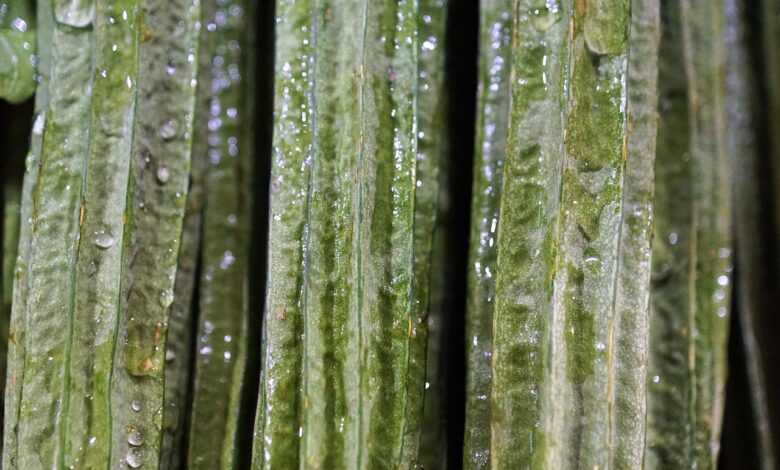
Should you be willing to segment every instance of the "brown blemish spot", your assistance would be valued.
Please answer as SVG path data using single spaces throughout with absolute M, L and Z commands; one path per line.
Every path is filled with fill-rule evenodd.
M 282 321 L 286 319 L 286 306 L 283 305 L 278 308 L 276 314 L 276 319 L 280 321 Z
M 138 369 L 142 372 L 147 372 L 151 370 L 154 367 L 153 362 L 151 358 L 147 357 L 141 363 Z

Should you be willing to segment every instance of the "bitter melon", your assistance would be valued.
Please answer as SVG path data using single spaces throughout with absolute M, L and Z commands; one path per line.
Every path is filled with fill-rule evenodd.
M 658 2 L 653 0 L 605 1 L 580 2 L 485 2 L 481 19 L 480 73 L 467 328 L 467 387 L 465 468 L 636 468 L 641 465 L 644 447 L 644 378 L 646 362 L 655 118 L 655 61 L 658 31 Z
M 649 369 L 646 468 L 671 468 L 682 467 L 715 468 L 720 442 L 720 427 L 722 418 L 731 276 L 731 233 L 730 164 L 726 148 L 724 4 L 720 2 L 683 2 L 663 2 L 663 23 L 659 70 L 661 122 L 658 135 L 655 234 L 653 245 L 653 273 L 650 365 Z
M 421 34 L 427 21 L 440 24 L 447 3 L 442 1 L 277 1 L 275 123 L 272 155 L 269 273 L 265 316 L 261 387 L 256 420 L 253 468 L 411 468 L 418 458 L 426 363 L 429 264 L 437 194 L 437 157 L 424 139 L 437 135 L 438 130 L 425 127 L 430 121 L 422 113 L 434 112 L 421 106 L 436 100 L 433 95 L 442 91 L 429 78 L 422 59 L 442 47 L 442 38 L 431 29 L 430 35 Z M 431 101 L 420 97 L 431 92 Z
M 193 396 L 189 427 L 188 469 L 222 469 L 241 468 L 244 450 L 240 445 L 241 415 L 249 411 L 241 408 L 244 385 L 248 335 L 248 305 L 249 235 L 252 198 L 250 192 L 253 169 L 253 89 L 255 85 L 252 62 L 254 55 L 252 36 L 255 4 L 249 1 L 209 1 L 203 4 L 204 29 L 201 33 L 201 62 L 198 124 L 195 130 L 199 153 L 194 156 L 203 167 L 203 202 L 201 256 Z
M 169 10 L 169 2 L 124 0 L 118 1 L 39 1 L 40 80 L 37 116 L 33 125 L 32 157 L 25 176 L 17 283 L 14 289 L 6 412 L 4 467 L 11 469 L 136 467 L 157 465 L 161 422 L 163 349 L 168 312 L 171 301 L 188 175 L 194 84 L 194 32 L 200 4 L 182 1 L 182 7 Z
M 11 0 L 7 2 L 0 3 L 0 98 L 13 103 L 18 103 L 30 97 L 35 90 L 36 63 L 38 59 L 36 55 L 36 23 L 34 13 L 34 3 L 30 0 Z

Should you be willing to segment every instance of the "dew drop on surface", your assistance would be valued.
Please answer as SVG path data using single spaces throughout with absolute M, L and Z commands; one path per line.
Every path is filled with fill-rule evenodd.
M 16 17 L 13 21 L 12 19 L 12 28 L 20 32 L 26 32 L 28 28 L 28 26 L 26 22 L 21 18 Z
M 97 232 L 95 236 L 94 242 L 96 246 L 103 249 L 107 249 L 111 247 L 116 242 L 111 234 L 104 232 Z
M 232 357 L 232 353 L 228 351 L 226 351 L 223 353 L 223 357 L 225 362 L 230 362 L 230 361 Z
M 132 446 L 138 447 L 142 445 L 143 445 L 143 437 L 142 435 L 139 431 L 135 430 L 128 434 L 127 442 Z
M 142 406 L 141 402 L 137 400 L 133 400 L 130 405 L 131 410 L 135 412 L 139 412 L 142 410 Z
M 729 280 L 728 276 L 724 275 L 720 275 L 717 279 L 717 281 L 718 285 L 722 286 L 726 286 L 729 284 Z
M 598 342 L 596 345 L 596 350 L 599 351 L 603 351 L 606 349 L 606 345 L 602 342 Z
M 36 135 L 42 135 L 44 129 L 45 121 L 45 113 L 38 113 L 35 118 L 33 125 L 32 132 Z
M 173 120 L 167 120 L 161 127 L 159 132 L 161 137 L 166 140 L 169 140 L 176 136 L 177 130 L 176 122 Z
M 660 376 L 656 375 L 652 378 L 653 383 L 656 384 L 660 383 Z
M 222 270 L 226 270 L 234 263 L 236 259 L 232 252 L 228 250 L 224 252 L 222 260 L 220 262 L 220 267 Z
M 170 307 L 174 300 L 174 293 L 169 289 L 161 291 L 159 300 L 161 307 L 166 308 Z
M 163 166 L 161 166 L 157 169 L 156 176 L 157 179 L 160 184 L 164 184 L 168 182 L 170 178 L 170 171 L 167 167 Z
M 199 351 L 201 355 L 210 355 L 212 352 L 213 351 L 211 347 L 209 346 L 203 346 Z
M 140 468 L 143 464 L 143 463 L 139 454 L 135 449 L 131 449 L 127 454 L 125 458 L 126 464 L 131 468 Z
M 90 446 L 94 446 L 96 444 L 97 440 L 98 439 L 94 436 L 91 436 L 88 441 L 88 445 Z
M 172 350 L 167 348 L 165 356 L 165 360 L 168 364 L 169 363 L 173 362 L 176 358 L 176 353 Z

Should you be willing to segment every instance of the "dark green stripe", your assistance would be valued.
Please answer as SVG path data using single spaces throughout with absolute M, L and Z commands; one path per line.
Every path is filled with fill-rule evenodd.
M 224 3 L 208 2 L 204 9 L 208 55 L 200 75 L 204 87 L 212 91 L 208 99 L 208 123 L 195 131 L 206 136 L 207 146 L 206 165 L 204 184 L 205 194 L 198 327 L 195 356 L 195 380 L 190 427 L 188 469 L 236 469 L 238 423 L 246 357 L 248 309 L 248 280 L 250 195 L 249 188 L 253 154 L 244 133 L 247 120 L 251 122 L 244 81 L 251 79 L 246 74 L 244 58 L 250 51 L 249 46 L 243 39 L 244 30 L 253 26 L 245 0 Z M 223 24 L 220 19 L 224 15 L 228 18 Z

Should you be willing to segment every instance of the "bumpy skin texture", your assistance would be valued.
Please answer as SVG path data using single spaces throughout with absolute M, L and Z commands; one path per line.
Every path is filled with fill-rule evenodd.
M 34 12 L 35 4 L 32 0 L 8 0 L 0 3 L 0 98 L 13 103 L 19 103 L 30 97 L 34 93 L 36 86 L 35 76 L 36 72 L 36 24 Z
M 655 125 L 655 68 L 653 60 L 658 42 L 658 2 L 646 0 L 632 2 L 595 1 L 587 2 L 489 2 L 483 13 L 479 106 L 468 313 L 467 431 L 464 461 L 466 468 L 636 468 L 641 466 L 644 447 L 644 405 L 646 365 Z
M 730 163 L 726 151 L 725 66 L 724 6 L 718 2 L 665 2 L 663 12 L 664 25 L 660 61 L 660 105 L 664 118 L 659 131 L 656 221 L 654 246 L 650 365 L 648 395 L 648 428 L 646 468 L 666 468 L 679 467 L 714 468 L 717 462 L 723 406 L 730 293 L 731 259 Z
M 446 1 L 375 1 L 359 0 L 315 2 L 282 0 L 277 3 L 276 95 L 272 177 L 268 291 L 264 321 L 263 368 L 255 434 L 253 468 L 411 468 L 417 460 L 424 395 L 429 269 L 436 207 L 438 157 L 425 140 L 437 132 L 424 127 L 431 119 L 422 115 L 434 110 L 422 108 L 424 93 L 437 94 L 442 90 L 420 73 L 426 58 L 443 47 L 439 34 L 419 35 L 426 11 L 437 24 L 445 13 Z
M 248 309 L 249 218 L 251 213 L 250 189 L 253 160 L 252 133 L 247 131 L 253 127 L 252 69 L 248 69 L 253 52 L 248 33 L 253 27 L 253 5 L 247 1 L 218 2 L 210 0 L 204 3 L 203 20 L 206 27 L 201 30 L 201 65 L 197 128 L 198 152 L 195 157 L 203 162 L 203 200 L 201 262 L 201 274 L 199 282 L 199 310 L 195 356 L 194 384 L 189 429 L 188 469 L 224 469 L 239 468 L 238 457 L 244 450 L 238 447 L 238 427 L 241 405 L 246 360 Z
M 189 164 L 194 66 L 186 64 L 199 6 L 190 2 L 171 16 L 167 2 L 124 0 L 115 2 L 39 1 L 40 43 L 52 48 L 42 48 L 36 115 L 22 202 L 22 220 L 11 332 L 4 461 L 5 468 L 99 468 L 143 465 L 154 468 L 159 460 L 163 344 L 173 286 Z M 178 126 L 172 131 L 159 119 L 176 119 Z M 165 63 L 180 67 L 176 74 L 167 73 Z

